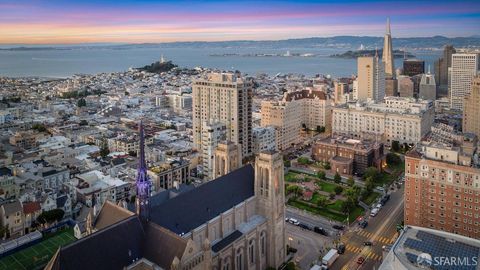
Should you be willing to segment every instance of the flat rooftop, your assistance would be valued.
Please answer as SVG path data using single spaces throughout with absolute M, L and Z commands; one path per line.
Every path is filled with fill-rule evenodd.
M 442 231 L 413 226 L 406 226 L 404 230 L 392 247 L 379 268 L 379 270 L 401 269 L 423 269 L 446 270 L 451 269 L 468 270 L 480 269 L 480 264 L 475 263 L 480 255 L 480 240 Z

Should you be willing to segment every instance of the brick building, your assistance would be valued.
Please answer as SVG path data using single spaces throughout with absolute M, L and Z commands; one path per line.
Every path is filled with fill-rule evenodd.
M 421 143 L 407 154 L 405 158 L 405 212 L 405 224 L 430 228 L 462 235 L 478 239 L 480 238 L 480 171 L 476 151 L 477 137 L 471 134 L 465 136 L 464 141 L 460 143 L 441 143 L 433 141 Z
M 362 175 L 368 167 L 378 167 L 380 170 L 384 160 L 384 147 L 383 143 L 369 140 L 361 140 L 344 137 L 331 137 L 316 142 L 312 148 L 312 158 L 317 161 L 330 162 L 331 170 L 333 173 L 337 172 L 343 175 L 351 175 L 353 174 Z

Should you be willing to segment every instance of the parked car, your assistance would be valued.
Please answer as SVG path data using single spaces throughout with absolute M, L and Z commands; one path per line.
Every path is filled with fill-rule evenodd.
M 378 213 L 379 212 L 379 208 L 376 208 L 372 209 L 372 210 L 370 214 L 371 217 L 375 217 Z
M 300 223 L 299 221 L 293 218 L 288 218 L 288 221 L 286 221 L 294 225 L 298 226 Z
M 328 236 L 328 234 L 326 230 L 322 228 L 315 226 L 313 231 L 316 233 L 323 235 Z
M 377 208 L 380 210 L 382 206 L 381 204 L 378 204 L 374 207 Z
M 365 228 L 368 226 L 368 222 L 365 220 L 363 220 L 359 222 L 359 226 L 364 229 Z
M 361 265 L 362 264 L 365 262 L 365 258 L 363 257 L 358 257 L 357 262 L 357 264 Z
M 313 229 L 309 226 L 303 223 L 299 223 L 298 226 L 304 229 L 308 230 L 312 230 Z
M 342 225 L 335 224 L 331 227 L 337 230 L 342 230 L 346 227 L 343 225 Z

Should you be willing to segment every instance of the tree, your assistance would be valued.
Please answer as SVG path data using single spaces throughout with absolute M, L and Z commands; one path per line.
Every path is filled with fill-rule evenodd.
M 46 132 L 47 130 L 47 129 L 44 124 L 38 123 L 36 125 L 35 123 L 32 127 L 32 129 L 37 131 L 40 132 Z
M 327 179 L 326 178 L 326 176 L 325 171 L 321 170 L 317 172 L 318 179 L 319 178 L 323 180 Z
M 342 193 L 343 191 L 343 187 L 339 186 L 336 186 L 334 190 L 336 195 L 338 195 Z
M 82 98 L 78 100 L 77 103 L 77 107 L 82 107 L 86 106 L 86 100 L 83 98 Z
M 325 162 L 324 167 L 326 170 L 330 170 L 331 168 L 330 163 L 329 162 Z
M 326 197 L 323 196 L 319 196 L 317 200 L 317 207 L 321 208 L 325 207 L 328 201 Z
M 400 145 L 398 141 L 392 141 L 392 150 L 396 152 L 400 151 Z
M 324 133 L 325 131 L 325 127 L 323 126 L 317 126 L 316 129 L 317 132 L 320 133 Z
M 403 148 L 405 152 L 409 151 L 409 150 L 411 147 L 406 143 L 404 143 L 403 146 Z
M 103 159 L 104 158 L 109 155 L 110 151 L 109 152 L 108 144 L 105 138 L 104 140 L 103 138 L 100 150 L 100 155 Z
M 353 178 L 354 177 L 349 177 L 347 181 L 347 185 L 351 187 L 355 184 L 355 182 Z
M 337 171 L 334 177 L 334 182 L 338 184 L 339 183 L 341 183 L 341 177 L 339 173 Z
M 386 156 L 386 161 L 389 166 L 392 166 L 397 165 L 402 163 L 402 161 L 400 157 L 397 154 L 393 153 L 388 153 Z
M 6 235 L 6 233 L 8 229 L 8 223 L 7 226 L 1 226 L 0 224 L 0 238 L 3 239 Z
M 310 160 L 306 157 L 299 157 L 297 160 L 298 163 L 304 165 L 306 165 L 310 163 Z
M 377 168 L 375 167 L 368 167 L 365 171 L 363 177 L 365 180 L 370 177 L 375 181 L 376 181 L 379 175 L 379 172 Z
M 368 193 L 367 195 L 371 193 L 373 190 L 375 186 L 375 183 L 373 178 L 372 177 L 368 177 L 365 182 L 365 189 Z
M 63 218 L 64 214 L 64 211 L 61 209 L 53 209 L 53 210 L 42 212 L 37 218 L 37 222 L 40 224 L 50 223 L 55 221 L 59 221 Z

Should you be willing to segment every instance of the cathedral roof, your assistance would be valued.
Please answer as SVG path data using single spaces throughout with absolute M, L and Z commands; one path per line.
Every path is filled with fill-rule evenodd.
M 98 231 L 106 227 L 123 220 L 129 217 L 134 215 L 134 213 L 128 210 L 118 206 L 113 203 L 109 201 L 106 201 L 103 206 L 96 218 L 94 226 Z
M 65 270 L 88 269 L 118 270 L 143 257 L 143 249 L 142 242 L 144 235 L 142 224 L 137 216 L 132 216 L 119 222 L 59 249 L 45 269 L 50 270 Z
M 218 178 L 189 191 L 183 193 L 161 204 L 154 207 L 150 210 L 150 221 L 168 229 L 177 234 L 187 233 L 196 228 L 251 197 L 254 196 L 254 168 L 250 165 L 246 165 L 228 174 Z

